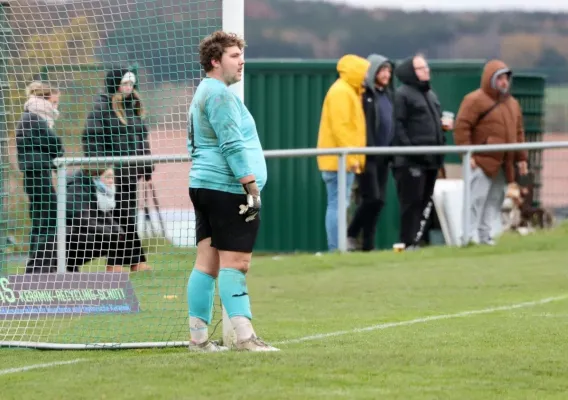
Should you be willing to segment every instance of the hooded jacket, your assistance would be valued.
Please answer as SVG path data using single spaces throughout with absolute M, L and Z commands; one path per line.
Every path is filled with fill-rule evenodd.
M 376 86 L 376 75 L 380 68 L 388 63 L 393 69 L 393 63 L 387 58 L 381 55 L 373 54 L 366 59 L 370 62 L 370 66 L 366 75 L 364 87 L 365 89 L 363 96 L 363 105 L 366 121 L 366 128 L 367 132 L 366 137 L 368 147 L 383 146 L 390 146 L 394 133 L 394 111 L 393 80 L 391 79 L 388 86 L 380 91 Z M 382 121 L 381 115 L 384 115 L 388 113 L 388 121 Z M 378 157 L 367 156 L 367 161 Z
M 339 77 L 328 90 L 323 103 L 317 144 L 317 148 L 366 147 L 366 130 L 365 117 L 362 104 L 363 85 L 369 65 L 369 61 L 356 55 L 347 54 L 338 61 L 337 68 Z M 317 156 L 318 167 L 322 171 L 338 171 L 338 156 Z M 348 155 L 347 160 L 347 170 L 355 170 L 360 173 L 365 163 L 365 155 Z
M 419 80 L 413 67 L 413 56 L 403 61 L 395 70 L 395 74 L 402 84 L 395 92 L 395 134 L 393 140 L 393 146 L 439 146 L 445 144 L 445 136 L 442 129 L 441 118 L 441 105 L 436 95 L 430 88 L 429 82 Z M 441 167 L 443 160 L 443 155 L 416 155 L 410 156 L 400 155 L 394 157 L 394 167 L 400 167 L 404 166 L 411 167 L 419 167 L 435 169 Z
M 463 100 L 458 111 L 454 131 L 454 140 L 456 145 L 504 144 L 509 143 L 521 143 L 525 141 L 524 135 L 522 111 L 518 102 L 510 93 L 510 87 L 507 93 L 500 93 L 495 84 L 497 77 L 504 73 L 512 75 L 511 71 L 504 62 L 497 60 L 490 60 L 484 67 L 482 75 L 480 88 L 466 95 Z M 500 168 L 504 167 L 507 182 L 513 182 L 515 178 L 514 162 L 527 161 L 527 151 L 521 151 L 503 152 L 474 153 L 473 158 L 486 175 L 492 178 L 498 174 Z M 497 104 L 483 119 L 478 122 L 480 116 L 491 108 Z
M 131 96 L 126 97 L 118 91 L 122 77 L 129 71 L 125 69 L 116 69 L 108 72 L 106 78 L 106 93 L 101 94 L 88 116 L 82 139 L 85 157 L 150 155 L 150 149 L 148 141 L 148 129 L 143 120 L 143 110 L 141 101 L 136 85 Z

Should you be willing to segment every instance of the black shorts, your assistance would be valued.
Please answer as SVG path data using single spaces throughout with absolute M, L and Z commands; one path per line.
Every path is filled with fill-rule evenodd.
M 251 253 L 255 244 L 260 224 L 260 211 L 254 220 L 246 222 L 244 216 L 239 214 L 239 206 L 246 203 L 246 195 L 235 194 L 221 191 L 198 188 L 189 188 L 189 195 L 194 207 L 196 222 L 196 243 L 210 237 L 212 246 L 218 250 Z

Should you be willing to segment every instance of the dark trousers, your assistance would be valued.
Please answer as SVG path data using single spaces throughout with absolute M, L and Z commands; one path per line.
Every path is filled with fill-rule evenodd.
M 356 238 L 362 230 L 363 234 L 362 245 L 362 251 L 370 251 L 374 249 L 376 230 L 377 223 L 386 200 L 386 189 L 388 180 L 389 164 L 381 160 L 377 161 L 376 160 L 368 159 L 363 173 L 357 176 L 358 186 L 360 201 L 353 218 L 348 228 L 347 235 L 351 238 Z
M 138 209 L 137 188 L 138 179 L 137 172 L 135 167 L 121 167 L 115 169 L 116 201 L 116 206 L 113 213 L 114 219 L 118 222 L 125 234 L 125 246 L 124 258 L 119 260 L 109 257 L 107 263 L 110 266 L 117 265 L 132 266 L 142 262 L 146 262 L 146 257 L 137 230 Z
M 34 254 L 40 244 L 48 241 L 53 240 L 53 236 L 56 232 L 57 220 L 57 200 L 56 193 L 53 187 L 52 180 L 51 169 L 40 170 L 24 171 L 24 189 L 28 197 L 29 205 L 29 216 L 31 220 L 31 228 L 29 238 L 29 251 L 30 257 Z
M 405 244 L 407 247 L 412 245 L 417 234 L 420 228 L 420 223 L 423 217 L 423 213 L 433 193 L 438 171 L 437 169 L 427 169 L 412 167 L 398 167 L 393 170 L 400 207 L 400 242 Z M 428 221 L 423 237 L 427 237 L 427 232 L 430 221 Z
M 68 232 L 66 238 L 66 268 L 67 272 L 80 272 L 80 267 L 90 261 L 97 258 L 104 257 L 115 260 L 107 265 L 119 266 L 123 265 L 123 261 L 125 250 L 125 242 L 122 235 L 108 235 L 108 233 L 96 233 L 99 231 L 103 232 L 105 228 L 101 229 L 85 227 L 68 227 Z M 57 237 L 53 235 L 50 239 L 39 244 L 28 262 L 26 269 L 26 274 L 49 273 L 53 273 L 57 272 Z
M 67 237 L 67 271 L 72 272 L 79 272 L 79 267 L 88 262 L 96 258 L 107 257 L 107 265 L 114 266 L 129 266 L 124 261 L 124 255 L 127 250 L 125 246 L 127 243 L 122 239 L 124 235 L 112 235 L 88 232 L 87 230 L 80 230 L 75 232 Z

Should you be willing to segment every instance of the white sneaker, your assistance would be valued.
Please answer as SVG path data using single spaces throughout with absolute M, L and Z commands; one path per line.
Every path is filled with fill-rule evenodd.
M 357 239 L 355 238 L 348 237 L 347 240 L 347 250 L 350 251 L 356 251 L 358 250 L 358 246 Z
M 274 347 L 269 345 L 264 342 L 259 338 L 253 335 L 248 339 L 241 341 L 236 342 L 236 349 L 240 351 L 246 351 L 265 352 L 280 351 L 280 349 Z
M 198 344 L 191 342 L 190 343 L 188 347 L 189 351 L 198 352 L 221 352 L 230 350 L 227 347 L 219 345 L 216 341 L 208 341 Z

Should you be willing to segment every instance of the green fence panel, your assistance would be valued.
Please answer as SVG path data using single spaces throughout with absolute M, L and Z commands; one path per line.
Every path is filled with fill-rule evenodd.
M 254 116 L 264 149 L 312 148 L 316 147 L 321 108 L 326 92 L 337 77 L 334 64 L 330 62 L 302 62 L 248 61 L 245 70 L 245 102 Z M 262 251 L 282 252 L 323 250 L 326 244 L 324 219 L 326 192 L 314 157 L 304 158 L 272 159 L 267 160 L 269 173 L 268 184 L 263 194 L 263 201 L 266 206 L 263 210 L 261 228 L 257 248 Z
M 545 75 L 525 73 L 514 74 L 512 88 L 512 93 L 519 102 L 522 109 L 524 122 L 525 134 L 525 140 L 528 142 L 541 142 L 542 140 L 545 128 L 545 92 L 546 80 Z M 540 204 L 540 193 L 542 185 L 541 177 L 542 167 L 542 158 L 543 150 L 533 150 L 529 152 L 529 165 L 535 176 L 534 201 L 535 206 Z

